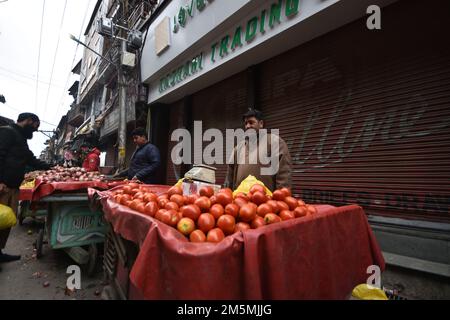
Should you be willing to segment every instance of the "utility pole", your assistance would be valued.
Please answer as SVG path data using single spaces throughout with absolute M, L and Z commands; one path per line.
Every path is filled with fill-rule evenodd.
M 126 50 L 126 41 L 120 41 L 119 54 L 118 76 L 119 100 L 119 115 L 118 138 L 118 170 L 125 170 L 126 148 L 126 138 L 127 134 L 126 130 L 127 125 L 126 116 L 126 85 L 125 76 L 123 70 L 122 61 L 122 57 Z M 128 5 L 126 0 L 121 2 L 123 13 L 123 21 L 126 21 Z M 125 38 L 123 35 L 124 32 L 122 28 L 120 31 L 120 35 Z
M 125 169 L 126 145 L 126 138 L 127 134 L 126 129 L 127 124 L 126 117 L 126 83 L 124 74 L 122 66 L 122 56 L 126 49 L 126 43 L 122 40 L 119 51 L 118 83 L 119 93 L 119 115 L 118 138 L 118 166 L 119 170 Z

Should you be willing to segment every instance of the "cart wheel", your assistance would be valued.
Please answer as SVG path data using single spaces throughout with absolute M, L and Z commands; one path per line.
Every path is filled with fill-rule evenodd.
M 25 207 L 24 209 L 24 204 L 21 202 L 19 205 L 17 216 L 17 217 L 19 224 L 19 225 L 23 225 L 23 221 L 25 217 L 24 218 L 24 213 Z
M 94 275 L 96 268 L 98 256 L 98 252 L 97 245 L 95 244 L 90 244 L 88 249 L 89 259 L 87 265 L 86 264 L 87 272 L 88 276 L 90 277 Z
M 40 229 L 38 235 L 38 237 L 36 241 L 36 258 L 38 258 L 42 257 L 43 250 L 44 238 L 44 229 Z

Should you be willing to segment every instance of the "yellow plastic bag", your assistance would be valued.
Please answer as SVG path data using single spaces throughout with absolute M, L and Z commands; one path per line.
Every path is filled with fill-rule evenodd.
M 388 300 L 388 299 L 384 291 L 376 287 L 365 284 L 360 284 L 353 289 L 352 294 L 353 297 L 358 299 L 365 300 Z
M 12 209 L 8 206 L 6 206 L 2 204 L 0 204 L 0 230 L 10 228 L 16 225 L 16 216 Z
M 255 184 L 259 184 L 263 186 L 265 190 L 266 194 L 272 196 L 272 192 L 265 186 L 263 182 L 260 181 L 250 174 L 247 178 L 242 181 L 236 190 L 234 190 L 233 195 L 234 197 L 237 193 L 241 192 L 246 194 L 250 191 L 251 187 Z
M 184 180 L 184 178 L 181 178 L 181 180 L 180 178 L 174 186 L 177 186 L 182 187 L 182 184 Z
M 35 179 L 34 179 L 30 181 L 23 181 L 20 187 L 20 189 L 33 189 L 35 186 Z

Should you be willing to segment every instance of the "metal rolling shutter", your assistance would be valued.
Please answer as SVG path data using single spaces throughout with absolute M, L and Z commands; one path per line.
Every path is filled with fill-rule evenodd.
M 172 143 L 171 139 L 171 135 L 174 130 L 178 128 L 182 128 L 183 126 L 184 106 L 183 101 L 178 101 L 170 106 L 170 126 L 168 140 L 167 138 L 168 143 L 167 166 L 166 170 L 167 170 L 166 174 L 167 184 L 172 185 L 176 183 L 181 177 L 181 165 L 177 165 L 173 164 L 171 157 L 172 148 L 179 142 L 173 141 Z
M 247 77 L 244 71 L 225 80 L 199 92 L 193 95 L 193 120 L 196 121 L 202 120 L 203 132 L 208 129 L 213 128 L 219 129 L 225 138 L 225 129 L 231 129 L 242 128 L 242 115 L 245 111 L 247 107 Z M 223 157 L 224 164 L 211 164 L 217 168 L 216 175 L 216 184 L 223 184 L 226 175 L 227 167 L 225 163 L 226 159 Z M 193 153 L 199 155 L 205 147 L 212 142 L 203 142 L 203 146 L 193 146 Z M 225 144 L 224 142 L 223 149 L 216 150 L 220 155 L 225 153 Z
M 364 29 L 365 20 L 360 20 L 263 63 L 258 93 L 260 106 L 266 115 L 268 127 L 280 129 L 281 137 L 287 142 L 294 161 L 293 192 L 308 202 L 339 205 L 358 202 L 370 214 L 450 222 L 450 47 L 447 40 L 436 35 L 448 33 L 449 27 L 443 12 L 449 12 L 449 3 L 430 4 L 424 7 L 417 2 L 401 1 L 383 10 L 383 29 L 377 33 L 371 33 Z M 408 23 L 417 20 L 417 15 L 431 24 Z

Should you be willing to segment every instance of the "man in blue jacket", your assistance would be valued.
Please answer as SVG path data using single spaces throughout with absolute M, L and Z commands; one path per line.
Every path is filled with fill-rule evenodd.
M 137 146 L 137 147 L 130 160 L 129 168 L 113 176 L 118 177 L 126 177 L 130 180 L 138 180 L 146 184 L 156 184 L 156 171 L 160 166 L 161 162 L 160 157 L 160 153 L 157 147 L 148 142 L 146 131 L 142 128 L 135 128 L 132 133 L 133 141 Z

